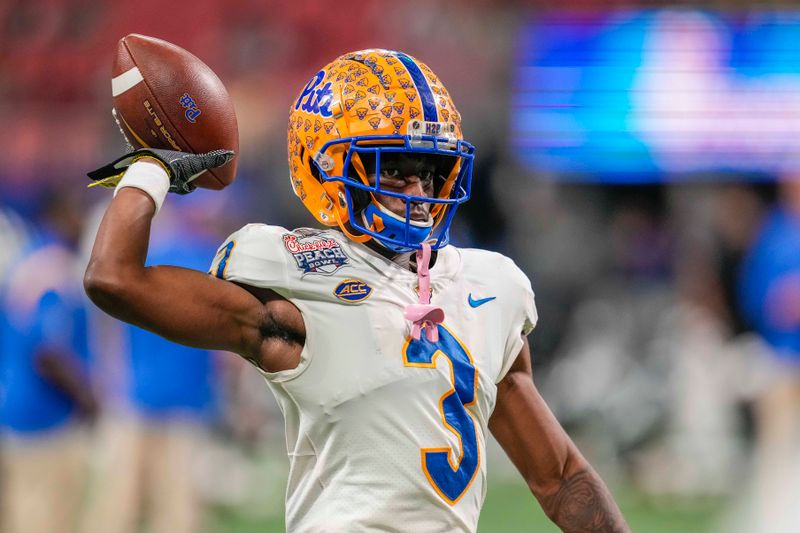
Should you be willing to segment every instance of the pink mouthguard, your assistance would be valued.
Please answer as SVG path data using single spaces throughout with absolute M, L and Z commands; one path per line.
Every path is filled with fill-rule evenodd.
M 429 243 L 422 243 L 422 249 L 416 254 L 418 285 L 418 291 L 419 303 L 407 305 L 404 312 L 405 319 L 412 321 L 411 337 L 418 341 L 421 337 L 421 330 L 425 329 L 428 342 L 438 342 L 438 329 L 437 325 L 443 322 L 445 317 L 444 310 L 437 306 L 430 304 L 430 281 L 429 266 L 431 255 L 431 248 Z

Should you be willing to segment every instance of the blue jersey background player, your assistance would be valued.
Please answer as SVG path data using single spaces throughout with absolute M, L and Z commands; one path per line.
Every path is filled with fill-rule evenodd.
M 126 533 L 136 531 L 140 523 L 146 522 L 153 533 L 189 533 L 203 530 L 204 512 L 195 477 L 199 450 L 208 442 L 209 431 L 217 413 L 217 396 L 220 378 L 214 353 L 170 342 L 138 327 L 121 324 L 121 345 L 112 351 L 115 364 L 123 368 L 123 379 L 119 386 L 122 405 L 102 420 L 97 433 L 101 457 L 105 458 L 96 478 L 83 530 L 87 533 Z M 171 264 L 200 270 L 207 266 L 209 255 L 214 253 L 217 239 L 207 225 L 209 218 L 201 213 L 210 207 L 207 202 L 189 201 L 179 206 L 174 205 L 160 216 L 160 229 L 148 252 L 148 264 Z M 97 320 L 96 328 L 115 328 L 120 324 L 109 320 Z
M 98 406 L 89 381 L 89 358 L 84 301 L 77 275 L 81 269 L 75 249 L 80 228 L 79 215 L 64 199 L 52 197 L 45 203 L 40 217 L 43 230 L 24 253 L 13 260 L 7 281 L 0 291 L 0 462 L 3 474 L 0 478 L 3 508 L 0 514 L 0 528 L 4 531 L 37 531 L 70 532 L 76 526 L 85 477 L 85 422 L 92 422 L 97 414 Z

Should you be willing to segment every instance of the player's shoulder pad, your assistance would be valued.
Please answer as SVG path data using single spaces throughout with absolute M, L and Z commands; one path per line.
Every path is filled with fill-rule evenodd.
M 526 275 L 511 258 L 500 253 L 481 249 L 469 248 L 459 248 L 464 258 L 464 263 L 470 269 L 482 274 L 490 274 L 491 278 L 506 283 L 512 284 L 515 288 L 520 289 L 532 290 L 530 281 Z
M 532 331 L 538 320 L 538 314 L 535 303 L 535 297 L 530 279 L 511 258 L 498 254 L 503 259 L 498 261 L 503 267 L 500 275 L 505 279 L 511 291 L 521 295 L 521 309 L 523 320 L 523 324 L 522 333 L 526 335 Z
M 511 285 L 519 290 L 533 294 L 533 291 L 530 279 L 515 262 L 514 260 L 506 256 L 498 254 L 502 259 L 498 261 L 503 267 L 502 273 Z
M 535 304 L 535 298 L 530 279 L 512 259 L 500 253 L 481 249 L 466 248 L 460 250 L 463 255 L 464 263 L 468 276 L 484 280 L 489 280 L 498 296 L 502 295 L 504 300 L 516 303 L 511 307 L 516 310 L 517 319 L 523 322 L 522 332 L 527 335 L 535 326 L 538 319 L 538 315 Z
M 283 236 L 290 231 L 282 227 L 255 223 L 246 225 L 228 237 L 219 248 L 212 263 L 209 273 L 219 278 L 260 287 L 280 287 L 286 280 L 286 255 L 283 249 Z

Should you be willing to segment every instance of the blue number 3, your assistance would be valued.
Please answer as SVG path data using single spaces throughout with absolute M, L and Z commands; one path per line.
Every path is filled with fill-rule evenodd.
M 431 448 L 421 448 L 422 468 L 432 486 L 440 496 L 452 505 L 462 497 L 470 485 L 476 474 L 480 463 L 480 454 L 474 417 L 465 407 L 473 404 L 476 400 L 477 392 L 478 374 L 468 350 L 446 327 L 438 325 L 439 339 L 436 343 L 429 342 L 423 334 L 419 340 L 407 339 L 403 349 L 404 366 L 427 368 L 435 368 L 436 356 L 443 355 L 450 363 L 452 388 L 439 399 L 440 413 L 445 426 L 459 438 L 460 450 L 453 450 L 449 447 Z M 451 460 L 457 455 L 456 462 Z

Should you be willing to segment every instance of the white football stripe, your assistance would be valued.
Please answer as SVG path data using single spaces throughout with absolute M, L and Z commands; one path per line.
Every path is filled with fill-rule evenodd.
M 129 70 L 112 79 L 112 96 L 115 97 L 125 92 L 143 80 L 143 77 L 137 66 Z

